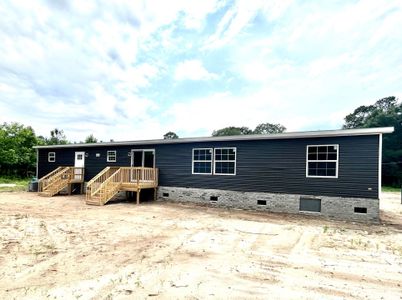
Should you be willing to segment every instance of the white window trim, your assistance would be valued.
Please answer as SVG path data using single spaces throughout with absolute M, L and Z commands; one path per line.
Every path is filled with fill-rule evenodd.
M 117 160 L 117 151 L 115 150 L 109 150 L 111 151 L 107 151 L 107 162 L 116 162 Z M 115 156 L 114 160 L 110 159 L 109 157 L 109 153 L 112 153 L 110 152 L 114 152 L 114 158 Z
M 235 147 L 218 147 L 218 148 L 214 148 L 213 163 L 213 171 L 214 175 L 223 176 L 234 176 L 236 175 L 237 159 L 237 148 Z M 234 162 L 234 172 L 233 174 L 225 173 L 216 173 L 215 167 L 216 169 L 216 164 L 217 160 L 215 160 L 215 153 L 217 149 L 219 150 L 226 149 L 233 149 L 235 153 L 235 157 L 234 160 L 218 160 L 218 162 Z
M 214 153 L 213 148 L 193 148 L 192 151 L 192 174 L 201 175 L 212 175 L 213 173 L 213 159 Z M 196 162 L 209 162 L 211 165 L 211 172 L 209 173 L 195 173 L 194 170 L 194 163 Z M 211 160 L 194 160 L 194 151 L 196 150 L 210 150 L 211 156 Z
M 48 162 L 55 162 L 56 160 L 56 153 L 54 152 L 48 152 Z
M 133 167 L 134 163 L 134 152 L 142 152 L 142 158 L 141 167 L 145 166 L 144 165 L 145 156 L 145 152 L 152 152 L 153 154 L 153 165 L 155 169 L 155 162 L 156 164 L 155 157 L 156 159 L 155 153 L 155 149 L 131 149 L 131 150 L 130 154 L 131 158 L 130 166 Z
M 316 145 L 307 145 L 306 148 L 306 177 L 309 178 L 334 178 L 334 179 L 338 178 L 339 170 L 339 155 L 340 149 L 339 144 L 320 144 Z M 337 148 L 337 156 L 336 160 L 309 160 L 308 157 L 308 148 L 311 147 L 323 147 L 325 146 L 336 146 Z M 336 162 L 336 175 L 334 176 L 322 176 L 312 175 L 308 175 L 308 163 L 310 162 Z

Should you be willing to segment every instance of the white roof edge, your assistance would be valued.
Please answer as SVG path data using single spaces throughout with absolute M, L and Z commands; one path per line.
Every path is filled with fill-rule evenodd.
M 326 137 L 348 136 L 369 135 L 391 133 L 394 131 L 394 127 L 380 127 L 378 128 L 345 129 L 337 130 L 307 131 L 303 132 L 291 132 L 275 134 L 259 135 L 242 135 L 230 136 L 208 137 L 197 137 L 173 139 L 163 139 L 145 140 L 129 141 L 113 142 L 91 143 L 80 143 L 60 145 L 35 146 L 34 148 L 39 149 L 67 148 L 82 147 L 116 146 L 133 145 L 160 144 L 174 144 L 179 143 L 202 142 L 227 141 L 258 140 L 281 139 L 311 138 Z

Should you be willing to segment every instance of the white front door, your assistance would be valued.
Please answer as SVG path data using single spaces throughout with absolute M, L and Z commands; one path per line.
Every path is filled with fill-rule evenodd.
M 80 168 L 84 168 L 85 164 L 85 152 L 75 152 L 75 162 L 74 167 Z M 82 179 L 83 171 L 82 169 L 74 169 L 74 178 L 77 179 Z

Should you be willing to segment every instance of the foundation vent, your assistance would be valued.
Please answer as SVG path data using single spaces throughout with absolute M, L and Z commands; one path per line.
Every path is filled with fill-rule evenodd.
M 213 202 L 217 202 L 218 200 L 218 196 L 210 196 L 210 201 Z
M 162 196 L 167 198 L 168 196 L 169 198 L 169 193 L 163 193 Z
M 257 205 L 262 206 L 263 206 L 267 204 L 267 201 L 265 200 L 257 200 Z
M 367 214 L 367 208 L 365 207 L 354 207 L 354 213 Z

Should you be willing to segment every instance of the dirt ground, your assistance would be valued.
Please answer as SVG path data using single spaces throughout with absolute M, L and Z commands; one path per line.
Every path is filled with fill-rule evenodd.
M 81 299 L 203 299 L 207 298 L 226 299 L 240 298 L 263 299 L 402 299 L 402 207 L 399 194 L 387 193 L 382 201 L 382 224 L 372 225 L 328 220 L 306 216 L 265 213 L 158 202 L 143 203 L 139 207 L 130 202 L 120 202 L 100 207 L 86 206 L 83 196 L 58 196 L 51 198 L 40 197 L 32 192 L 0 193 L 0 299 L 76 298 Z

